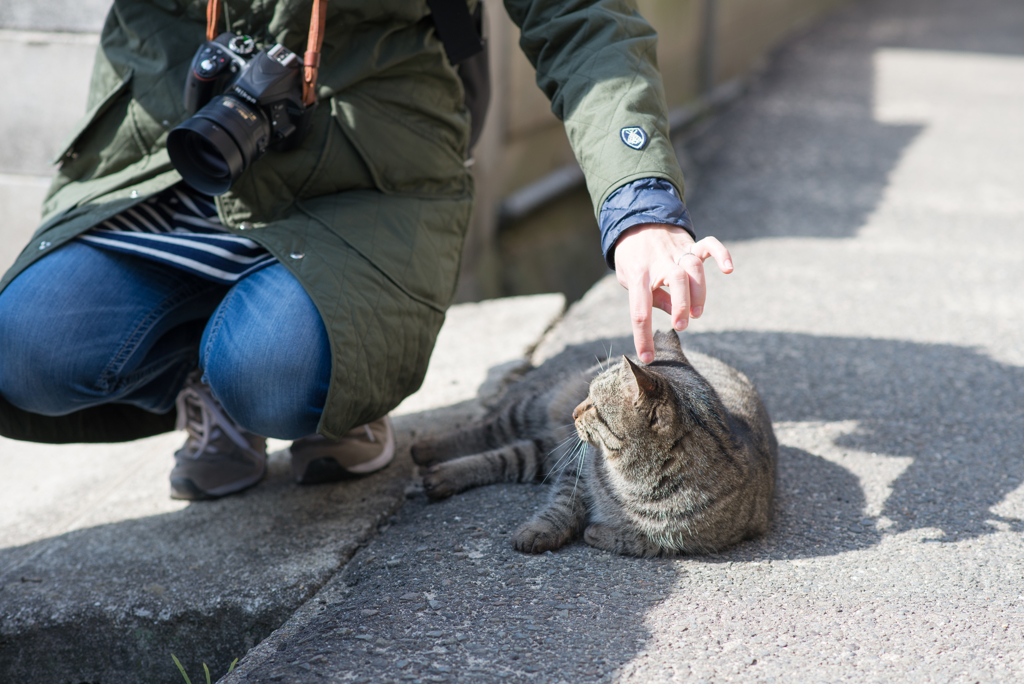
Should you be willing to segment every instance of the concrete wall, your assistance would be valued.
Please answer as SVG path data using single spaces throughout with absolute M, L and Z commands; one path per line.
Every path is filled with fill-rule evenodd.
M 532 66 L 518 48 L 518 30 L 492 0 L 487 20 L 492 64 L 493 99 L 484 132 L 475 154 L 478 203 L 464 257 L 458 297 L 463 301 L 503 295 L 561 291 L 574 300 L 607 270 L 600 253 L 596 224 L 586 191 L 580 186 L 528 216 L 499 230 L 498 211 L 502 200 L 523 187 L 576 161 L 560 123 L 552 114 L 547 99 L 535 84 Z M 670 110 L 692 101 L 706 88 L 748 73 L 782 40 L 843 0 L 638 0 L 639 9 L 660 34 L 658 57 Z

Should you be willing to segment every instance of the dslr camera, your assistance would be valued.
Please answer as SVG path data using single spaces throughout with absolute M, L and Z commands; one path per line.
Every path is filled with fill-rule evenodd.
M 253 38 L 228 32 L 202 45 L 193 58 L 185 85 L 184 104 L 190 118 L 169 132 L 167 146 L 171 161 L 186 182 L 195 189 L 209 195 L 223 195 L 249 166 L 260 158 L 270 148 L 281 151 L 292 149 L 300 143 L 309 129 L 315 105 L 304 106 L 302 94 L 302 60 L 296 54 L 279 44 L 255 53 Z

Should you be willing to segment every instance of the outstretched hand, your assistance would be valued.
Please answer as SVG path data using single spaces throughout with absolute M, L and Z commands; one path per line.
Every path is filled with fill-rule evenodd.
M 617 279 L 629 292 L 630 314 L 635 345 L 638 356 L 643 363 L 650 363 L 654 357 L 654 346 L 652 330 L 652 305 L 671 315 L 673 328 L 680 332 L 687 327 L 690 318 L 699 318 L 703 312 L 706 294 L 706 284 L 703 261 L 712 256 L 723 273 L 732 273 L 733 267 L 730 252 L 713 236 L 696 241 L 681 227 L 659 224 L 643 224 L 629 228 L 617 239 L 614 255 Z

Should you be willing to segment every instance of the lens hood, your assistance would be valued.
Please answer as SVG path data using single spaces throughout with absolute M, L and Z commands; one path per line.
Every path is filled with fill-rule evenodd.
M 251 164 L 262 156 L 267 149 L 271 128 L 269 121 L 261 111 L 230 95 L 221 95 L 212 100 L 191 118 L 168 133 L 167 148 L 171 161 L 186 183 L 199 191 L 209 195 L 223 195 Z

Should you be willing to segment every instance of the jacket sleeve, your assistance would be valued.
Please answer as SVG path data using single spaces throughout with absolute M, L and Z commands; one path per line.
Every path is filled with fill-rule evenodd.
M 662 179 L 646 178 L 623 185 L 615 190 L 603 204 L 598 217 L 602 249 L 606 262 L 611 270 L 615 270 L 614 248 L 619 237 L 629 228 L 643 224 L 677 225 L 687 231 L 695 241 L 696 237 L 688 212 L 671 183 Z
M 656 57 L 657 34 L 628 0 L 504 0 L 507 11 L 521 30 L 520 46 L 536 69 L 538 85 L 551 101 L 553 113 L 563 121 L 572 148 L 585 175 L 596 216 L 605 201 L 617 188 L 640 178 L 661 178 L 673 184 L 683 198 L 683 178 L 669 138 L 667 107 Z

